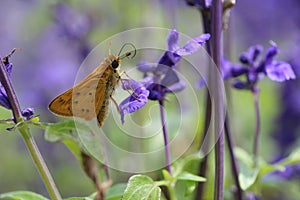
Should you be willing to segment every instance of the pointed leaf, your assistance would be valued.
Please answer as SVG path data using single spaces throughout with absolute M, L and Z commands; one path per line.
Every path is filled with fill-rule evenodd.
M 124 183 L 120 183 L 122 184 L 117 184 L 109 188 L 106 195 L 105 200 L 119 200 L 121 199 L 124 192 L 126 188 L 126 184 Z
M 95 197 L 97 193 L 96 192 L 87 197 L 72 197 L 64 199 L 65 200 L 94 200 Z
M 66 121 L 53 124 L 49 124 L 46 129 L 45 134 L 45 139 L 50 142 L 55 142 L 60 141 L 64 139 L 75 139 L 74 133 L 72 132 L 76 131 L 76 125 L 74 121 L 72 120 L 68 120 L 70 121 Z
M 163 176 L 165 180 L 171 180 L 172 178 L 172 177 L 168 171 L 164 169 L 162 171 Z
M 259 169 L 257 168 L 254 169 L 250 167 L 245 165 L 244 163 L 240 163 L 240 170 L 239 179 L 241 187 L 244 190 L 248 189 L 248 188 L 254 184 L 257 178 L 259 173 Z
M 206 180 L 206 178 L 192 174 L 188 172 L 183 172 L 179 174 L 176 178 L 176 179 L 181 180 L 191 181 L 198 182 L 205 182 Z
M 0 199 L 11 200 L 50 200 L 45 197 L 39 194 L 33 192 L 27 191 L 16 191 L 8 193 L 0 194 Z
M 135 175 L 130 178 L 126 189 L 123 196 L 122 200 L 142 200 L 140 199 L 147 200 L 159 200 L 161 195 L 161 190 L 150 177 L 143 175 Z

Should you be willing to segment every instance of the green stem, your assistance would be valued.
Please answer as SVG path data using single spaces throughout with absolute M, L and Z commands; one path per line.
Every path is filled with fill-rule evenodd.
M 176 181 L 175 183 L 175 181 L 167 180 L 163 180 L 161 181 L 157 181 L 154 183 L 158 186 L 166 186 L 168 190 L 169 193 L 167 194 L 169 195 L 168 198 L 170 200 L 177 200 L 176 194 L 174 189 Z
M 19 127 L 18 128 L 32 157 L 37 168 L 42 178 L 52 200 L 58 200 L 62 199 L 58 191 L 47 167 L 42 157 L 32 136 L 26 123 L 25 123 Z M 7 73 L 6 72 L 4 64 L 1 58 L 0 59 L 0 79 L 9 99 L 11 105 L 15 123 L 20 123 L 24 122 L 24 120 L 22 116 L 20 106 L 17 97 Z
M 50 197 L 54 200 L 58 200 L 62 199 L 57 188 L 56 187 L 54 182 L 42 156 L 40 153 L 32 135 L 31 135 L 27 124 L 25 124 L 19 128 L 19 130 L 31 155 L 34 162 L 49 193 Z
M 177 200 L 174 188 L 175 186 L 175 182 L 170 182 L 167 186 L 169 193 L 170 200 Z

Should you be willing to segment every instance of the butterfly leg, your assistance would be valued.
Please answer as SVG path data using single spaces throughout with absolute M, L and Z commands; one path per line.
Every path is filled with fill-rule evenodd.
M 133 78 L 128 75 L 126 71 L 122 71 L 121 73 L 120 71 L 120 78 L 124 73 L 129 79 L 134 80 Z
M 121 113 L 120 109 L 115 99 L 111 96 L 110 97 L 112 101 L 116 107 L 118 111 L 119 115 Z

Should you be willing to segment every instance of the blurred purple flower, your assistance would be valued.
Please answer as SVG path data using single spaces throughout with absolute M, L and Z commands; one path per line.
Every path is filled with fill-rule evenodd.
M 276 171 L 268 175 L 279 177 L 277 178 L 280 178 L 286 180 L 293 180 L 291 179 L 295 180 L 298 179 L 299 181 L 300 177 L 300 165 L 298 164 L 294 164 L 296 165 L 289 165 L 285 167 L 285 170 L 281 171 Z
M 213 0 L 186 0 L 187 5 L 191 6 L 195 6 L 201 8 L 207 8 L 211 7 L 212 1 Z
M 296 77 L 291 65 L 286 62 L 280 61 L 276 61 L 275 57 L 278 53 L 278 49 L 275 43 L 271 43 L 273 44 L 268 48 L 264 57 L 260 60 L 258 60 L 263 50 L 262 46 L 258 45 L 251 46 L 247 51 L 242 53 L 239 59 L 242 65 L 232 63 L 225 59 L 223 61 L 223 79 L 235 78 L 242 75 L 246 75 L 246 82 L 239 79 L 235 79 L 233 83 L 233 87 L 237 89 L 244 89 L 255 90 L 255 87 L 259 80 L 263 79 L 263 75 L 267 75 L 270 79 L 274 81 L 281 82 L 292 79 L 295 79 Z
M 283 62 L 276 62 L 266 66 L 266 72 L 269 78 L 274 81 L 282 82 L 286 80 L 295 79 L 296 77 L 292 68 L 290 65 L 290 64 Z
M 69 39 L 71 39 L 75 41 L 82 40 L 87 34 L 90 30 L 92 26 L 91 20 L 89 16 L 89 15 L 84 14 L 80 13 L 71 7 L 67 4 L 63 3 L 57 3 L 54 7 L 54 11 L 53 16 L 56 21 L 56 23 L 59 27 L 60 33 L 65 36 Z
M 249 200 L 259 200 L 262 199 L 257 196 L 252 192 L 248 192 L 246 196 L 246 199 Z
M 180 80 L 175 70 L 175 65 L 181 60 L 182 56 L 190 55 L 194 53 L 199 50 L 204 43 L 210 38 L 210 34 L 204 34 L 190 40 L 183 46 L 181 47 L 178 46 L 179 36 L 179 32 L 176 30 L 172 30 L 169 34 L 167 40 L 167 49 L 157 63 L 140 62 L 137 66 L 139 70 L 145 74 L 144 79 L 140 80 L 139 83 L 135 83 L 129 82 L 135 87 L 127 88 L 126 87 L 123 89 L 130 89 L 134 91 L 132 95 L 122 102 L 120 106 L 121 115 L 121 119 L 124 124 L 124 114 L 126 114 L 134 112 L 146 104 L 147 102 L 145 98 L 152 100 L 163 100 L 168 93 L 178 92 L 184 89 L 185 85 L 184 81 Z

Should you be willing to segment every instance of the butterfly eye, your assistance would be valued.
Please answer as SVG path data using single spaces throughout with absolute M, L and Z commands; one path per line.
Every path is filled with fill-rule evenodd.
M 113 60 L 112 64 L 111 64 L 113 68 L 114 69 L 118 68 L 119 64 L 117 60 Z

